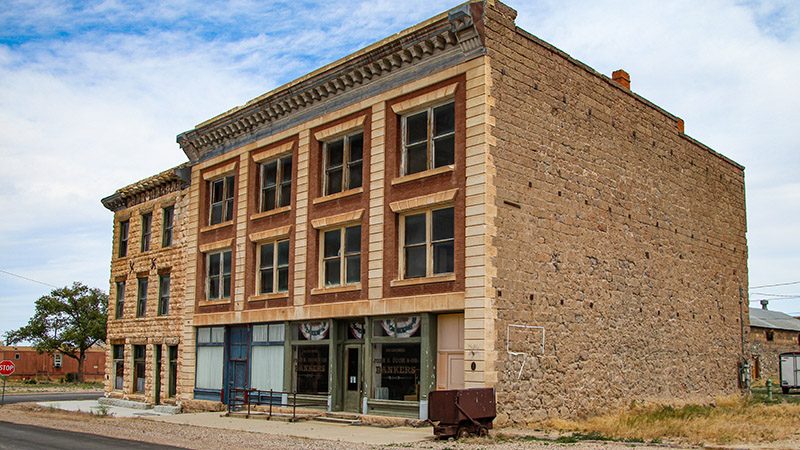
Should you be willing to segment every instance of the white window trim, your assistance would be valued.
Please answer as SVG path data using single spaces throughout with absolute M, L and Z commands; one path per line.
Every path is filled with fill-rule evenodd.
M 364 129 L 351 130 L 344 134 L 329 138 L 322 142 L 322 196 L 336 195 L 356 189 L 363 188 L 364 154 Z M 328 144 L 339 140 L 343 139 L 342 183 L 341 190 L 335 193 L 328 193 Z M 349 167 L 352 162 L 350 160 L 350 139 L 358 134 L 362 134 L 362 159 L 360 160 L 362 167 L 362 186 L 351 188 L 347 187 L 349 184 L 350 173 Z
M 455 213 L 454 205 L 443 205 L 423 210 L 410 210 L 402 212 L 399 216 L 398 276 L 398 280 L 424 280 L 430 278 L 448 278 L 455 273 L 455 224 L 454 222 L 453 243 L 454 252 L 453 257 L 454 272 L 433 273 L 433 253 L 432 228 L 432 213 L 435 211 L 453 208 Z M 410 278 L 406 276 L 405 257 L 405 218 L 408 216 L 416 215 L 425 213 L 425 222 L 426 234 L 425 238 L 426 258 L 426 273 L 424 277 L 414 277 Z
M 230 188 L 233 194 L 230 200 L 235 206 L 236 192 L 235 186 L 236 182 L 236 177 L 235 173 L 231 172 L 207 180 L 208 198 L 209 201 L 208 206 L 207 226 L 215 226 L 233 221 L 236 214 L 235 207 L 232 213 L 234 215 L 226 220 L 225 215 L 227 209 L 225 204 L 229 200 L 226 196 L 227 192 L 226 180 L 230 177 L 234 178 Z M 213 184 L 222 180 L 223 186 L 223 199 L 219 202 L 213 202 Z M 215 203 L 222 203 L 222 209 L 221 222 L 214 224 L 212 221 L 213 207 Z
M 403 177 L 437 169 L 434 165 L 435 158 L 435 154 L 433 130 L 433 109 L 452 103 L 453 103 L 455 117 L 455 99 L 451 97 L 422 107 L 407 110 L 402 112 L 401 121 L 401 155 L 400 176 Z M 426 145 L 427 155 L 427 166 L 425 170 L 411 174 L 407 173 L 407 162 L 406 139 L 407 118 L 427 110 L 427 141 Z M 455 135 L 458 124 L 454 116 L 454 127 L 453 131 L 436 137 L 456 136 Z
M 205 297 L 206 301 L 216 302 L 229 300 L 231 296 L 230 291 L 227 297 L 224 296 L 224 252 L 231 252 L 231 271 L 228 276 L 232 276 L 234 263 L 231 248 L 222 248 L 224 249 L 219 249 L 205 253 L 205 278 L 204 282 L 205 292 Z M 210 291 L 210 257 L 215 254 L 220 254 L 220 263 L 219 261 L 220 269 L 219 276 L 220 278 L 219 291 L 220 297 L 211 299 L 209 295 Z M 233 286 L 231 284 L 231 290 L 233 290 Z
M 256 262 L 256 284 L 255 295 L 258 296 L 273 294 L 288 294 L 288 280 L 287 283 L 287 289 L 284 291 L 278 290 L 278 244 L 285 241 L 285 242 L 289 243 L 289 258 L 291 258 L 291 243 L 287 236 L 276 240 L 256 242 Z M 273 245 L 273 264 L 272 268 L 273 272 L 273 290 L 270 292 L 261 292 L 261 271 L 262 269 L 260 265 L 261 259 L 261 253 L 263 245 Z M 289 269 L 289 275 L 291 275 L 291 265 L 287 260 L 287 265 Z
M 63 357 L 61 353 L 57 352 L 53 354 L 53 364 L 54 368 L 61 368 L 63 363 Z
M 260 180 L 259 184 L 258 207 L 258 211 L 262 213 L 274 211 L 291 205 L 291 197 L 288 205 L 280 206 L 279 201 L 283 194 L 283 185 L 284 178 L 282 162 L 288 158 L 294 168 L 293 153 L 285 153 L 259 162 L 258 167 Z M 265 177 L 264 173 L 266 165 L 276 161 L 276 178 L 275 207 L 271 209 L 262 209 L 264 202 Z M 292 173 L 288 175 L 290 190 L 291 193 Z
M 365 232 L 363 226 L 360 222 L 350 222 L 352 223 L 340 224 L 333 227 L 323 228 L 319 229 L 318 274 L 319 281 L 318 285 L 320 290 L 328 290 L 345 287 L 361 286 L 361 267 L 359 267 L 359 282 L 346 283 L 347 260 L 346 257 L 355 255 L 354 253 L 346 254 L 345 249 L 346 229 L 350 227 L 361 226 L 361 233 Z M 326 232 L 334 231 L 335 230 L 340 230 L 340 248 L 338 257 L 340 265 L 340 283 L 336 285 L 325 285 L 325 260 L 324 256 L 325 252 L 325 243 L 324 236 Z M 363 251 L 360 238 L 358 255 L 363 258 Z M 363 263 L 363 259 L 359 260 Z

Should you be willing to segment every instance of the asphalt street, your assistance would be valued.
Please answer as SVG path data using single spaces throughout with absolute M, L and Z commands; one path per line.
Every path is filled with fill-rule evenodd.
M 71 450 L 124 449 L 152 450 L 159 449 L 178 449 L 179 447 L 164 446 L 135 441 L 116 439 L 90 434 L 71 432 L 41 427 L 4 422 L 0 421 L 0 450 L 11 449 L 34 450 L 45 449 Z
M 93 400 L 103 396 L 103 391 L 94 391 L 88 392 L 84 391 L 82 392 L 31 393 L 19 394 L 12 394 L 6 393 L 4 403 L 8 404 L 26 402 L 65 401 L 70 400 Z

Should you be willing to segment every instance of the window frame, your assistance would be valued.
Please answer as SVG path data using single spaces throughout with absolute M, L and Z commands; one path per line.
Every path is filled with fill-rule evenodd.
M 445 205 L 419 210 L 409 210 L 398 214 L 399 221 L 398 260 L 398 279 L 403 280 L 409 280 L 430 278 L 453 275 L 456 271 L 455 262 L 455 251 L 456 245 L 455 238 L 456 232 L 455 209 L 454 205 Z M 425 214 L 425 231 L 426 267 L 425 276 L 407 277 L 405 234 L 406 230 L 406 217 Z M 445 210 L 448 209 L 453 210 L 453 230 L 452 237 L 433 241 L 433 213 L 437 211 Z M 453 272 L 448 272 L 434 273 L 434 245 L 452 241 L 453 251 Z
M 342 135 L 327 139 L 322 142 L 322 196 L 334 195 L 354 189 L 363 188 L 364 154 L 364 129 L 356 129 Z M 341 187 L 339 191 L 335 192 L 328 192 L 328 185 L 329 173 L 331 169 L 329 166 L 329 158 L 328 145 L 342 140 L 343 151 L 342 162 L 341 166 L 336 166 L 342 170 Z M 353 137 L 361 135 L 362 147 L 360 160 L 351 161 L 351 148 L 350 141 Z M 357 164 L 361 164 L 361 182 L 359 186 L 350 187 L 350 170 L 352 166 Z
M 174 220 L 174 212 L 175 208 L 174 205 L 170 205 L 162 208 L 162 248 L 167 248 L 172 246 L 173 242 Z
M 146 212 L 141 215 L 141 228 L 140 251 L 143 253 L 151 250 L 152 230 L 152 220 L 153 216 L 152 212 Z
M 124 390 L 124 379 L 125 357 L 125 348 L 124 344 L 112 344 L 112 358 L 114 370 L 113 390 Z M 117 373 L 121 371 L 122 375 L 118 380 Z M 117 352 L 118 348 L 121 351 Z M 119 380 L 119 385 L 116 384 Z
M 53 355 L 53 367 L 56 368 L 62 368 L 63 364 L 63 355 L 59 352 L 55 352 Z
M 118 253 L 118 257 L 122 258 L 127 256 L 128 250 L 128 246 L 130 225 L 130 221 L 131 220 L 127 219 L 119 222 L 119 234 Z
M 451 97 L 423 107 L 402 112 L 400 116 L 401 120 L 400 132 L 401 134 L 401 143 L 400 148 L 401 152 L 400 171 L 400 176 L 406 176 L 421 173 L 441 167 L 451 166 L 455 163 L 456 150 L 455 139 L 458 123 L 456 119 L 456 99 Z M 427 126 L 426 135 L 426 169 L 417 172 L 409 173 L 408 170 L 407 131 L 407 119 L 426 111 L 427 115 L 426 125 Z M 434 135 L 434 110 L 452 103 L 454 121 L 453 130 L 449 132 L 439 135 Z M 435 139 L 450 137 L 453 136 L 453 161 L 448 164 L 437 166 L 435 164 Z M 421 141 L 412 145 L 420 145 Z
M 286 153 L 266 160 L 258 162 L 259 187 L 258 204 L 258 211 L 263 213 L 286 207 L 291 205 L 292 187 L 292 173 L 294 169 L 293 153 Z M 267 189 L 265 182 L 266 178 L 265 173 L 267 166 L 276 162 L 276 182 L 274 187 L 275 191 L 274 195 L 275 200 L 273 208 L 266 208 L 265 201 L 265 192 Z M 283 172 L 284 168 L 284 162 L 288 159 L 290 166 L 290 172 L 287 177 Z M 284 199 L 284 191 L 288 186 L 288 199 Z M 287 200 L 287 204 L 282 204 L 283 200 Z
M 363 251 L 362 247 L 363 229 L 361 222 L 353 222 L 355 223 L 344 224 L 319 230 L 319 285 L 321 289 L 351 286 L 358 286 L 362 281 L 361 267 L 363 263 L 362 259 Z M 339 231 L 340 235 L 340 241 L 339 249 L 335 257 L 325 257 L 325 233 Z M 346 229 L 359 227 L 359 252 L 346 252 Z M 331 261 L 339 259 L 339 284 L 326 284 L 326 261 Z M 355 256 L 359 256 L 359 266 L 358 268 L 359 280 L 354 282 L 347 282 L 347 261 L 349 256 L 351 258 Z
M 212 392 L 216 393 L 221 391 L 224 387 L 224 373 L 226 365 L 224 350 L 227 332 L 226 327 L 217 325 L 215 326 L 195 327 L 195 339 L 196 357 L 200 352 L 200 347 L 223 347 L 223 355 L 220 368 L 221 374 L 220 373 L 221 384 L 219 389 L 215 388 L 201 388 L 197 386 L 198 378 L 199 365 L 195 363 L 195 369 L 194 390 L 197 392 Z M 205 334 L 207 329 L 208 341 L 204 343 L 201 337 L 201 333 Z M 215 334 L 221 339 L 214 340 Z
M 132 393 L 139 394 L 145 392 L 146 386 L 141 390 L 138 389 L 138 378 L 144 378 L 146 385 L 147 371 L 147 346 L 144 344 L 135 344 L 133 347 L 133 380 Z M 141 350 L 141 358 L 137 354 L 137 350 Z M 139 365 L 142 364 L 142 373 L 139 372 Z
M 125 281 L 115 281 L 115 288 L 116 289 L 115 296 L 115 319 L 122 319 L 124 314 L 125 287 L 126 283 Z
M 232 221 L 235 217 L 236 211 L 234 211 L 235 201 L 235 175 L 230 173 L 207 181 L 208 191 L 209 206 L 208 215 L 208 225 L 212 226 Z M 214 202 L 214 184 L 222 182 L 222 198 L 218 201 Z M 213 213 L 215 205 L 220 205 L 222 209 L 219 222 L 213 222 Z M 231 212 L 228 218 L 229 202 Z
M 171 274 L 169 273 L 159 274 L 159 286 L 158 301 L 157 316 L 165 316 L 169 315 L 169 307 L 171 296 Z M 164 289 L 164 283 L 166 280 L 166 295 Z
M 205 253 L 205 278 L 204 282 L 205 290 L 205 299 L 208 301 L 222 301 L 231 299 L 233 265 L 232 252 L 232 248 L 225 248 Z M 216 276 L 220 279 L 219 288 L 219 296 L 212 298 L 210 295 L 211 274 L 210 276 L 211 262 L 211 257 L 214 255 L 220 255 L 219 262 L 219 272 Z M 229 253 L 230 264 L 229 272 L 227 274 L 229 288 L 227 296 L 224 295 L 224 284 L 226 275 L 224 271 L 224 263 L 225 253 Z
M 149 281 L 148 277 L 137 277 L 137 302 L 136 317 L 141 318 L 146 317 L 147 297 L 147 292 L 149 285 Z
M 262 241 L 256 243 L 256 273 L 255 280 L 256 284 L 255 289 L 256 295 L 283 294 L 288 294 L 289 288 L 289 279 L 291 275 L 291 265 L 289 261 L 291 257 L 291 243 L 288 236 L 284 236 L 277 239 Z M 272 285 L 273 287 L 272 291 L 266 292 L 262 292 L 261 278 L 261 272 L 270 269 L 273 271 L 272 277 L 273 281 Z M 271 267 L 265 268 L 261 266 L 261 260 L 262 248 L 269 245 L 273 246 L 273 258 Z M 282 242 L 286 242 L 288 248 L 287 252 L 287 261 L 283 267 L 278 263 L 279 257 L 279 247 Z M 286 268 L 287 274 L 287 286 L 285 290 L 279 290 L 279 270 Z

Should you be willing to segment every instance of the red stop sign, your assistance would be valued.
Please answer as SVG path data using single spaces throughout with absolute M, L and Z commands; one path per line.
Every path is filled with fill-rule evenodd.
M 8 376 L 14 373 L 15 369 L 15 367 L 14 363 L 10 360 L 4 360 L 0 361 L 0 375 L 7 376 Z

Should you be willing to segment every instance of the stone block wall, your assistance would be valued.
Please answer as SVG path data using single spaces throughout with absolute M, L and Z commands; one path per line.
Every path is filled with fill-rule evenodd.
M 181 335 L 184 316 L 186 241 L 188 210 L 188 189 L 180 189 L 176 183 L 171 192 L 145 197 L 144 201 L 115 212 L 114 232 L 111 268 L 106 368 L 105 390 L 109 396 L 152 403 L 155 399 L 154 373 L 156 369 L 155 356 L 156 346 L 162 346 L 161 383 L 161 403 L 173 402 L 168 397 L 169 363 L 168 345 L 179 345 L 179 369 L 181 364 Z M 146 345 L 146 381 L 144 394 L 134 394 L 134 368 L 133 345 Z M 113 344 L 125 344 L 125 377 L 122 391 L 114 389 L 114 371 Z M 170 273 L 170 298 L 168 315 L 158 316 L 159 274 Z M 173 241 L 171 246 L 162 249 L 162 239 L 163 207 L 174 205 Z M 147 301 L 145 317 L 136 318 L 137 290 L 137 277 L 148 277 Z M 148 212 L 153 213 L 150 251 L 141 252 L 141 215 Z M 118 257 L 120 221 L 130 220 L 127 257 Z M 116 319 L 116 281 L 126 281 L 123 318 Z M 181 387 L 178 383 L 178 397 L 181 393 Z
M 491 134 L 487 172 L 494 173 L 496 199 L 495 236 L 491 236 L 494 292 L 499 421 L 518 423 L 550 417 L 572 417 L 598 412 L 636 400 L 662 402 L 704 401 L 737 391 L 737 367 L 744 353 L 747 331 L 747 255 L 743 169 L 681 133 L 680 120 L 515 26 L 515 10 L 498 3 L 486 10 L 485 35 L 489 65 Z M 509 324 L 543 327 L 544 346 L 541 350 L 542 328 L 509 328 Z
M 750 350 L 752 358 L 752 377 L 754 381 L 765 381 L 770 378 L 774 381 L 779 381 L 780 376 L 779 369 L 779 358 L 781 353 L 792 352 L 800 352 L 800 334 L 796 331 L 766 329 L 752 326 L 750 336 Z M 767 334 L 771 332 L 772 336 L 772 340 L 767 340 Z

